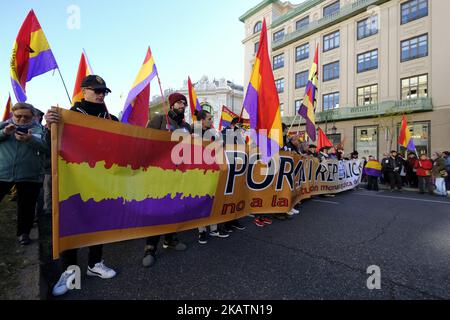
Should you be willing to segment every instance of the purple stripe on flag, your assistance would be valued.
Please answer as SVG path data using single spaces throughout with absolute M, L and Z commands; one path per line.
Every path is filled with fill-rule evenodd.
M 381 177 L 381 171 L 376 169 L 370 168 L 364 168 L 364 173 L 367 175 L 377 177 Z
M 416 149 L 413 138 L 412 137 L 408 143 L 407 148 L 408 151 L 415 151 Z
M 133 88 L 130 91 L 126 101 L 125 106 L 128 106 L 132 104 L 133 100 L 137 97 L 139 93 L 143 91 L 144 89 L 151 81 L 157 74 L 156 67 L 154 64 L 152 73 L 141 82 Z
M 188 196 L 182 199 L 180 193 L 173 200 L 170 195 L 160 199 L 147 199 L 143 201 L 136 201 L 126 202 L 122 199 L 95 201 L 91 199 L 85 202 L 81 199 L 80 195 L 76 195 L 60 203 L 60 236 L 63 237 L 87 233 L 162 225 L 180 223 L 205 218 L 210 216 L 214 200 L 214 198 L 209 196 L 192 198 Z
M 304 105 L 302 104 L 299 110 L 299 114 L 306 120 L 306 131 L 309 137 L 312 141 L 316 141 L 316 130 L 315 126 L 308 117 L 307 115 L 308 111 L 308 108 Z
M 249 133 L 251 141 L 255 141 L 259 148 L 262 158 L 263 163 L 268 163 L 270 159 L 274 156 L 279 153 L 281 146 L 274 140 L 258 132 L 257 134 L 255 130 L 250 130 Z
M 11 79 L 13 90 L 15 94 L 17 102 L 26 102 L 27 98 L 26 94 L 18 82 L 17 82 L 13 79 Z
M 248 87 L 244 103 L 244 106 L 249 115 L 250 119 L 250 125 L 251 129 L 256 129 L 257 125 L 257 120 L 258 116 L 257 112 L 258 106 L 258 93 L 251 83 L 250 83 Z
M 51 50 L 50 49 L 40 53 L 35 57 L 29 59 L 29 67 L 28 71 L 27 82 L 34 78 L 34 77 L 38 76 L 47 72 L 58 68 L 58 66 Z

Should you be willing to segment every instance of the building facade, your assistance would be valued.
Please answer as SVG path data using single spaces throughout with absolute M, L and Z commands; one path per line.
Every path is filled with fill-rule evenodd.
M 361 157 L 372 155 L 381 158 L 383 154 L 393 149 L 404 150 L 398 146 L 397 140 L 402 114 L 406 115 L 418 152 L 430 155 L 435 150 L 450 150 L 450 98 L 447 77 L 450 73 L 450 43 L 447 39 L 450 22 L 447 18 L 450 7 L 450 1 L 430 0 L 307 0 L 297 5 L 276 0 L 265 0 L 239 18 L 245 25 L 245 83 L 248 82 L 257 50 L 262 19 L 267 19 L 269 46 L 276 85 L 279 92 L 283 121 L 289 125 L 293 123 L 295 130 L 305 130 L 301 120 L 296 114 L 302 102 L 309 73 L 317 44 L 319 48 L 319 91 L 317 99 L 316 122 L 329 136 L 335 144 L 342 144 L 348 153 L 356 149 Z
M 214 124 L 215 128 L 219 128 L 219 124 L 222 110 L 222 106 L 226 106 L 239 115 L 242 109 L 244 88 L 242 86 L 234 84 L 234 83 L 223 78 L 218 80 L 209 80 L 208 76 L 203 76 L 199 81 L 193 84 L 199 101 L 202 106 L 206 106 L 207 109 L 211 110 L 214 117 Z M 185 80 L 183 87 L 178 91 L 188 97 L 188 84 Z M 187 110 L 186 118 L 188 122 L 192 123 L 192 116 L 189 110 Z

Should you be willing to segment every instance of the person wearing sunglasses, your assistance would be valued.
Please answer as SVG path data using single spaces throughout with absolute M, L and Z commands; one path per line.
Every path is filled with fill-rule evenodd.
M 18 103 L 12 107 L 12 117 L 8 120 L 4 122 L 0 122 L 0 203 L 15 184 L 17 191 L 17 234 L 19 245 L 29 245 L 31 242 L 29 235 L 33 225 L 36 203 L 42 186 L 43 178 L 43 155 L 48 154 L 50 150 L 46 141 L 42 126 L 39 125 L 35 119 L 37 113 L 35 108 L 31 104 L 23 103 Z
M 106 96 L 112 91 L 106 85 L 105 81 L 99 75 L 90 75 L 83 79 L 81 86 L 84 97 L 81 102 L 76 103 L 70 110 L 84 114 L 84 115 L 118 121 L 118 118 L 108 112 L 107 108 L 104 101 Z M 61 261 L 63 272 L 59 280 L 54 286 L 52 292 L 54 296 L 60 296 L 66 293 L 69 289 L 66 283 L 71 283 L 75 277 L 74 270 L 67 269 L 73 265 L 77 265 L 77 249 L 65 251 L 61 253 Z M 99 245 L 89 247 L 89 253 L 87 275 L 99 277 L 103 279 L 109 279 L 115 277 L 116 272 L 104 264 L 102 259 L 103 249 L 103 245 Z M 46 121 L 49 126 L 53 123 L 59 123 L 59 118 L 58 114 L 55 110 L 50 109 L 45 116 Z M 51 195 L 51 192 L 46 191 L 45 194 Z M 51 187 L 50 183 L 47 187 Z

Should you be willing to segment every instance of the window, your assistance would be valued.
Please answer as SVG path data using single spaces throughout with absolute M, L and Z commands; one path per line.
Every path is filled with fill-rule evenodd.
M 299 30 L 309 25 L 309 16 L 308 16 L 304 18 L 303 18 L 300 20 L 296 22 L 296 30 Z
M 284 54 L 279 54 L 281 55 L 274 56 L 273 59 L 273 70 L 275 70 L 284 67 Z
M 339 78 L 339 61 L 332 63 L 323 66 L 323 75 L 324 73 L 323 80 L 324 82 Z
M 422 98 L 428 98 L 428 75 L 422 75 L 418 76 L 407 78 L 401 80 L 401 99 L 404 100 Z
M 424 35 L 406 40 L 401 42 L 401 62 L 403 62 L 423 57 L 428 56 L 428 35 Z
M 360 158 L 364 157 L 368 158 L 369 154 L 377 158 L 378 158 L 378 126 L 368 126 L 364 127 L 355 127 L 354 137 L 354 150 L 358 151 Z
M 357 28 L 358 32 L 358 34 L 357 39 L 360 40 L 364 38 L 369 37 L 378 33 L 378 16 L 374 15 L 362 21 L 358 22 Z
M 323 41 L 323 48 L 324 46 L 323 52 L 325 52 L 339 47 L 340 45 L 340 32 L 338 31 L 335 32 L 324 36 Z
M 309 75 L 309 71 L 306 71 L 298 73 L 295 76 L 295 87 L 296 89 L 304 87 L 306 87 L 308 81 Z
M 330 5 L 325 7 L 323 10 L 323 17 L 326 17 L 336 13 L 339 12 L 340 8 L 340 1 L 336 1 L 336 2 Z
M 281 117 L 284 117 L 284 103 L 280 103 L 280 111 Z
M 254 45 L 254 54 L 256 55 L 259 49 L 259 42 L 256 42 Z
M 284 78 L 280 78 L 282 79 L 275 80 L 275 82 L 278 94 L 279 93 L 283 93 L 284 91 Z
M 337 93 L 334 93 L 323 95 L 323 111 L 331 110 L 334 109 L 339 108 L 339 96 L 340 96 L 339 92 L 335 92 Z
M 310 58 L 309 57 L 309 43 L 302 45 L 296 48 L 296 62 Z
M 428 0 L 413 0 L 406 2 L 401 5 L 401 23 L 404 24 L 419 19 L 428 15 Z
M 302 104 L 303 100 L 296 100 L 295 103 L 295 111 L 297 114 L 300 110 L 300 108 Z
M 254 27 L 253 32 L 255 34 L 261 31 L 262 29 L 262 23 L 260 20 L 259 23 L 258 21 Z
M 358 55 L 358 64 L 357 69 L 358 67 L 358 73 L 359 73 L 375 69 L 379 68 L 378 67 L 378 50 L 374 50 L 369 52 Z
M 377 85 L 373 85 L 362 87 L 357 89 L 357 105 L 360 106 L 369 105 L 378 103 L 378 85 L 376 84 Z
M 274 33 L 273 36 L 273 42 L 276 42 L 282 40 L 284 37 L 284 29 L 283 29 L 279 31 Z

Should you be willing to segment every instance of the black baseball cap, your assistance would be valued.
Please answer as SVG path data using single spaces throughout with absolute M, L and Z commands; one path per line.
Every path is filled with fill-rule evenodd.
M 83 79 L 81 86 L 81 88 L 91 88 L 95 90 L 96 89 L 103 89 L 106 91 L 111 93 L 111 91 L 108 87 L 107 89 L 106 83 L 100 76 L 96 75 L 89 75 Z

